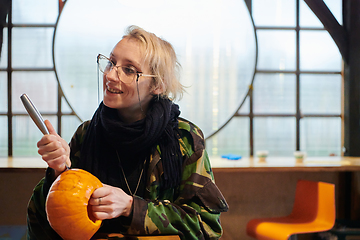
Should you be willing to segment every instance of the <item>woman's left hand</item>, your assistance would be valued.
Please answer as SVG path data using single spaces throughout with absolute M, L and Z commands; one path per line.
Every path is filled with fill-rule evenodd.
M 104 186 L 95 190 L 90 198 L 89 203 L 93 211 L 93 214 L 95 218 L 100 220 L 109 219 L 115 218 L 121 216 L 129 216 L 132 210 L 133 197 L 125 193 L 122 189 L 115 187 L 109 185 L 103 184 Z

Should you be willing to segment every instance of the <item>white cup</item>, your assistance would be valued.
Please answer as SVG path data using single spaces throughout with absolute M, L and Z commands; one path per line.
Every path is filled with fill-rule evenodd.
M 259 150 L 261 151 L 256 151 L 256 155 L 258 158 L 260 163 L 261 162 L 266 162 L 266 159 L 269 153 L 268 151 L 264 150 Z
M 306 157 L 306 152 L 300 151 L 296 151 L 294 152 L 294 156 L 295 158 L 297 163 L 301 163 L 303 162 L 305 157 Z

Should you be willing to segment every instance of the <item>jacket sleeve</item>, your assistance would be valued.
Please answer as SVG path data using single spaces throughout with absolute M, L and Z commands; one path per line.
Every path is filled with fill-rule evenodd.
M 159 194 L 160 198 L 151 200 L 146 200 L 138 197 L 134 197 L 133 219 L 128 232 L 131 234 L 174 234 L 178 235 L 183 239 L 217 239 L 221 237 L 222 233 L 222 229 L 220 223 L 220 212 L 228 211 L 228 206 L 222 194 L 215 184 L 209 160 L 205 149 L 201 131 L 194 126 L 190 126 L 189 131 L 190 135 L 184 135 L 180 141 L 181 149 L 185 157 L 182 180 L 177 197 L 174 201 L 171 201 L 171 192 L 166 199 L 166 194 Z
M 27 215 L 27 240 L 46 240 L 50 239 L 54 240 L 61 239 L 61 238 L 51 227 L 48 222 L 46 213 L 45 208 L 46 197 L 51 185 L 53 181 L 53 169 L 48 168 L 45 176 L 37 185 L 34 189 L 31 197 L 28 204 Z

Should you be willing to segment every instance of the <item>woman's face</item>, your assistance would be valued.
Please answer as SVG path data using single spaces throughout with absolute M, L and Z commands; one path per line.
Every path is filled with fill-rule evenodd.
M 159 89 L 155 89 L 151 88 L 153 79 L 150 77 L 141 76 L 138 80 L 138 91 L 137 88 L 136 77 L 131 83 L 124 83 L 115 70 L 122 71 L 120 67 L 114 67 L 111 71 L 103 75 L 103 87 L 104 97 L 103 101 L 106 106 L 118 109 L 119 115 L 125 122 L 133 122 L 142 119 L 145 115 L 148 106 L 153 94 L 160 94 Z M 114 47 L 109 57 L 115 66 L 123 66 L 135 69 L 136 70 L 145 74 L 152 74 L 150 71 L 149 64 L 142 59 L 144 59 L 142 50 L 139 43 L 135 39 L 124 38 Z M 140 97 L 140 104 L 139 101 L 139 95 Z

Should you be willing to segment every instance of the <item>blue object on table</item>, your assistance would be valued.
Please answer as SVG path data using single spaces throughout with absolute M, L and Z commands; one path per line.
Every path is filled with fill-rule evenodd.
M 222 158 L 225 158 L 231 160 L 238 160 L 242 158 L 242 156 L 234 154 L 225 154 L 227 155 L 222 155 Z

